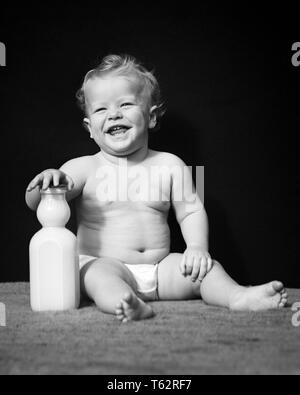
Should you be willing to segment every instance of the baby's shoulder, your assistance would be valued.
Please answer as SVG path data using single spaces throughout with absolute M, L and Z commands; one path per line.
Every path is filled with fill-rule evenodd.
M 167 166 L 183 166 L 185 165 L 182 159 L 176 155 L 172 153 L 168 152 L 149 150 L 151 159 L 156 165 Z
M 84 156 L 73 158 L 64 163 L 62 167 L 61 166 L 61 170 L 68 170 L 78 172 L 91 172 L 94 166 L 95 160 L 93 155 L 86 155 L 88 156 Z
M 92 165 L 95 160 L 94 157 L 94 155 L 88 155 L 84 156 L 73 158 L 67 161 L 65 164 L 67 164 L 75 166 L 84 166 Z

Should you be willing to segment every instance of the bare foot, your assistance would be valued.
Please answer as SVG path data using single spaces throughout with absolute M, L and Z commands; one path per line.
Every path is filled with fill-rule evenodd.
M 233 295 L 231 300 L 230 307 L 231 310 L 248 311 L 263 311 L 273 309 L 277 309 L 285 307 L 287 303 L 288 299 L 288 295 L 282 283 L 277 281 L 273 281 L 273 282 L 266 284 L 258 286 L 248 287 L 242 287 L 237 291 Z
M 116 315 L 119 320 L 123 322 L 127 322 L 131 320 L 140 320 L 152 317 L 154 313 L 151 307 L 145 303 L 134 294 L 126 293 L 124 297 L 118 304 L 116 307 Z

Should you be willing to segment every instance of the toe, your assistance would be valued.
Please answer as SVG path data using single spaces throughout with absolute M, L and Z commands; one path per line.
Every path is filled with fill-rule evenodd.
M 284 288 L 284 286 L 282 282 L 278 281 L 273 281 L 271 284 L 272 287 L 275 292 L 281 292 Z
M 121 302 L 122 303 L 122 307 L 124 308 L 128 308 L 133 302 L 133 295 L 129 292 L 125 294 Z
M 281 297 L 280 304 L 279 302 L 279 307 L 282 308 L 286 306 L 288 302 L 288 299 L 284 297 Z

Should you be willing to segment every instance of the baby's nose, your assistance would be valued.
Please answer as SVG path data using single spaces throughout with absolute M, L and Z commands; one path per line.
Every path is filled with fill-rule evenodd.
M 110 111 L 108 117 L 110 119 L 118 119 L 122 117 L 122 114 L 120 110 L 118 109 L 113 109 L 111 110 Z

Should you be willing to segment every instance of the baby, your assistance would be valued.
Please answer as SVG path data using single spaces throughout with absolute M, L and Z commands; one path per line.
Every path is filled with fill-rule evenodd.
M 221 264 L 212 259 L 208 251 L 208 224 L 206 212 L 198 194 L 194 187 L 191 173 L 179 157 L 171 153 L 151 150 L 148 146 L 149 132 L 157 128 L 164 111 L 157 80 L 153 74 L 145 69 L 137 60 L 129 56 L 108 55 L 99 66 L 86 74 L 83 84 L 77 95 L 80 104 L 85 113 L 84 124 L 90 135 L 100 149 L 95 155 L 79 157 L 68 161 L 59 169 L 48 169 L 37 175 L 29 184 L 26 191 L 26 202 L 31 209 L 36 210 L 40 200 L 40 188 L 44 189 L 61 184 L 68 185 L 67 200 L 76 199 L 76 208 L 78 223 L 78 243 L 82 292 L 95 302 L 102 312 L 113 314 L 122 322 L 150 318 L 154 313 L 152 307 L 145 302 L 159 300 L 186 300 L 200 298 L 207 304 L 226 307 L 233 310 L 255 311 L 282 308 L 287 304 L 288 295 L 281 282 L 275 281 L 263 285 L 250 287 L 240 286 L 227 274 Z M 167 220 L 171 204 L 186 244 L 184 253 L 170 253 L 170 232 Z M 153 175 L 163 175 L 163 180 Z

